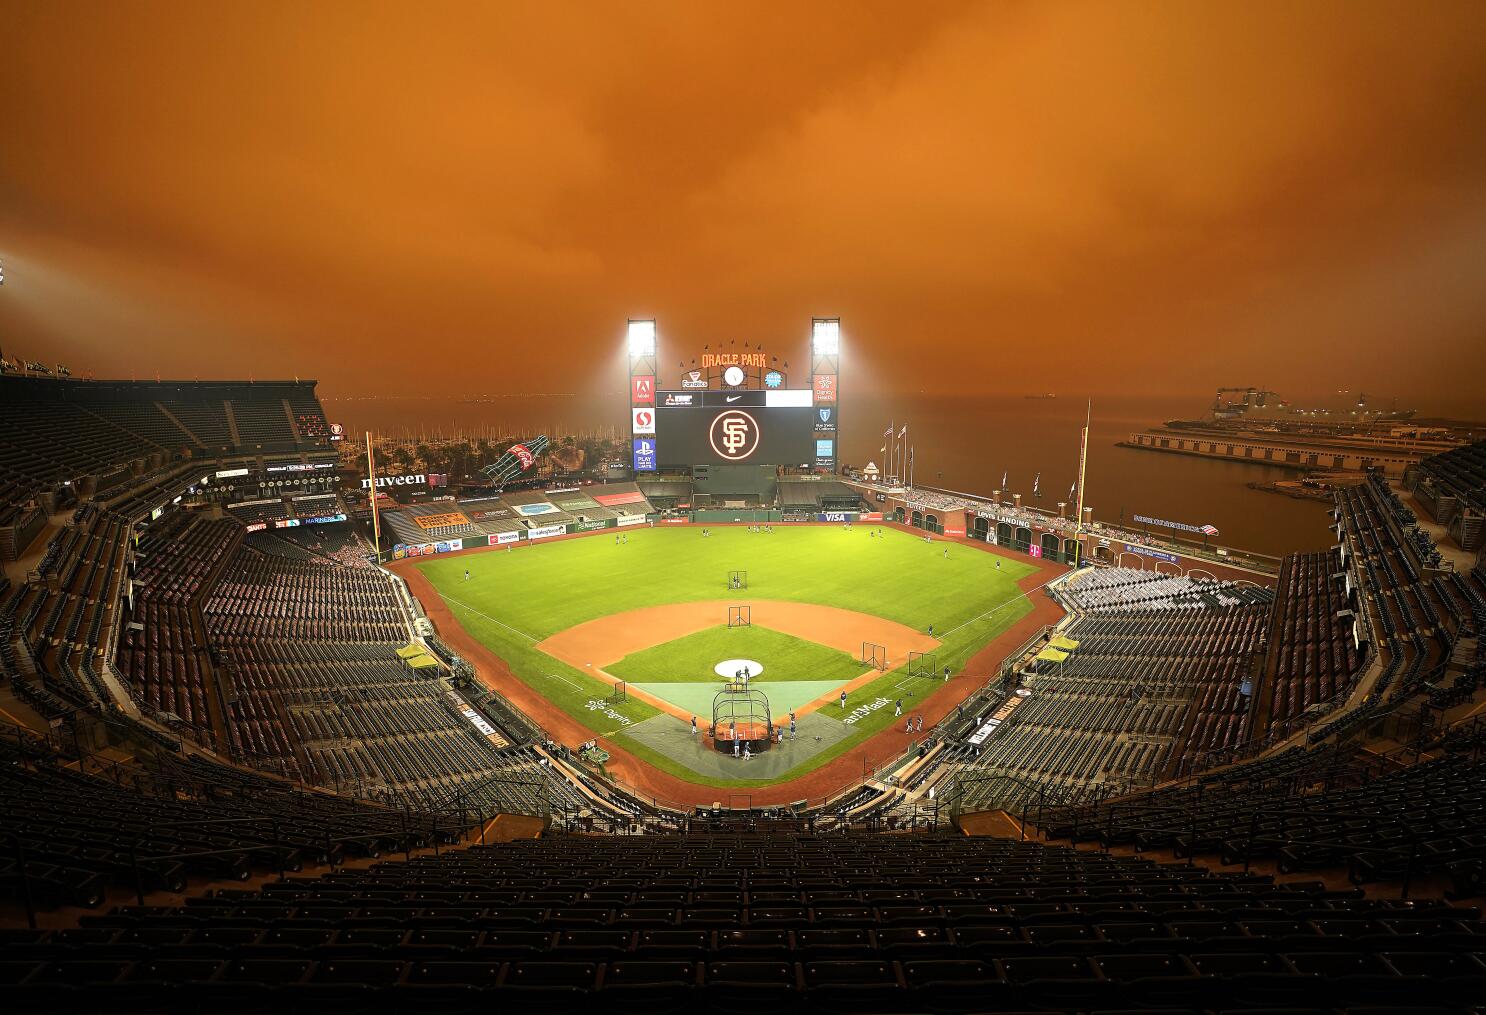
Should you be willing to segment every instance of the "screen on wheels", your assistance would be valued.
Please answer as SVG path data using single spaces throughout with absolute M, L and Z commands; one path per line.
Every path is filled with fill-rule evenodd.
M 819 412 L 810 402 L 810 391 L 684 391 L 658 393 L 655 421 L 655 437 L 660 467 L 671 465 L 714 464 L 809 465 L 815 461 L 820 435 L 814 426 Z

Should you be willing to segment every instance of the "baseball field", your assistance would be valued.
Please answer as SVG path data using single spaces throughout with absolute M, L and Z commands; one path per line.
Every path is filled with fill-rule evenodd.
M 903 718 L 942 683 L 945 668 L 958 675 L 968 659 L 1033 608 L 1016 583 L 1035 570 L 1033 565 L 964 545 L 859 522 L 854 525 L 774 526 L 772 532 L 737 526 L 640 527 L 421 561 L 416 564 L 463 630 L 504 664 L 505 673 L 481 675 L 499 691 L 534 691 L 546 706 L 579 723 L 589 734 L 689 783 L 726 788 L 767 786 L 801 777 Z M 747 763 L 721 755 L 705 744 L 713 698 L 746 666 L 752 687 L 765 692 L 776 725 L 795 717 L 800 735 Z M 694 715 L 703 735 L 690 733 Z

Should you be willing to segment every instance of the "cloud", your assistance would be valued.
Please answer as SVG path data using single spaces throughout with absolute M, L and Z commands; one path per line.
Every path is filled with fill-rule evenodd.
M 347 392 L 384 385 L 390 366 L 457 360 L 456 385 L 604 388 L 620 321 L 652 313 L 676 347 L 758 338 L 796 356 L 811 313 L 840 313 L 872 385 L 1021 391 L 1020 357 L 1051 350 L 1092 387 L 1181 392 L 1244 379 L 1285 389 L 1343 369 L 1347 387 L 1472 396 L 1473 379 L 1437 366 L 1471 355 L 1486 324 L 1475 268 L 1486 253 L 1486 135 L 1474 123 L 1486 102 L 1486 7 L 1472 3 L 1264 3 L 1227 7 L 1184 3 L 440 5 L 139 4 L 106 8 L 0 2 L 0 114 L 7 123 L 0 169 L 0 241 L 11 278 L 0 307 L 8 347 L 57 347 L 109 374 L 144 356 L 196 373 L 317 374 Z M 448 371 L 412 371 L 398 384 L 433 394 L 451 385 Z M 28 267 L 49 281 L 18 299 Z

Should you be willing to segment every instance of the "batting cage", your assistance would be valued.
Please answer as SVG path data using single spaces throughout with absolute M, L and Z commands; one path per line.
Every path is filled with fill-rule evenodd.
M 746 746 L 752 754 L 768 749 L 772 743 L 772 724 L 768 697 L 756 688 L 747 687 L 738 681 L 730 681 L 714 696 L 711 733 L 714 749 L 724 753 L 732 753 L 736 742 L 739 750 Z
M 751 626 L 751 607 L 747 605 L 728 606 L 728 628 Z
M 748 588 L 748 572 L 745 570 L 732 570 L 728 572 L 727 584 L 727 588 L 731 590 L 740 590 Z

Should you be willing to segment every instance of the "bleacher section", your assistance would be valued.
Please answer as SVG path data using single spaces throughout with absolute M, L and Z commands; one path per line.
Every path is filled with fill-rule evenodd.
M 1042 829 L 1051 837 L 1078 840 L 1096 836 L 1105 844 L 1133 843 L 1144 849 L 1176 847 L 1179 856 L 1216 852 L 1225 865 L 1272 857 L 1284 872 L 1344 867 L 1354 883 L 1448 874 L 1464 894 L 1479 894 L 1486 857 L 1486 763 L 1476 757 L 1481 743 L 1446 739 L 1441 757 L 1390 770 L 1386 762 L 1371 759 L 1352 761 L 1331 750 L 1295 748 L 1282 754 L 1205 776 L 1193 782 L 1098 805 L 1050 811 Z
M 240 539 L 241 527 L 226 519 L 214 521 L 177 512 L 148 529 L 137 550 L 135 604 L 120 632 L 116 664 L 141 708 L 150 716 L 169 715 L 163 721 L 208 748 L 218 746 L 217 731 L 221 728 L 220 709 L 215 697 L 201 617 L 202 600 L 212 578 Z
M 1202 609 L 1249 604 L 1265 604 L 1273 601 L 1273 593 L 1267 588 L 1125 568 L 1105 568 L 1082 572 L 1058 587 L 1058 597 L 1070 608 L 1081 612 L 1118 611 L 1133 609 Z
M 0 377 L 0 559 L 17 559 L 40 529 L 46 513 L 70 508 L 80 496 L 115 494 L 184 457 L 271 449 L 288 450 L 328 447 L 328 431 L 322 423 L 310 436 L 297 436 L 289 414 L 290 399 L 314 405 L 313 382 L 227 383 L 90 381 L 5 374 Z
M 635 483 L 613 483 L 560 491 L 523 491 L 462 500 L 443 500 L 407 505 L 384 511 L 380 518 L 395 542 L 409 545 L 472 538 L 481 546 L 489 535 L 564 524 L 573 531 L 606 526 L 628 516 L 634 521 L 656 510 Z M 557 510 L 530 511 L 549 507 Z M 434 525 L 435 517 L 443 523 Z
M 1014 806 L 1030 795 L 1066 801 L 1089 799 L 1154 784 L 1242 741 L 1247 736 L 1249 701 L 1241 686 L 1250 681 L 1263 654 L 1269 610 L 1262 604 L 1246 604 L 1193 610 L 1178 607 L 1081 614 L 1057 630 L 1060 660 L 1040 658 L 1021 672 L 1020 705 L 1001 723 L 989 722 L 1014 695 L 1006 688 L 940 728 L 950 746 L 940 763 L 955 766 L 954 778 L 976 806 Z
M 1273 878 L 998 839 L 794 834 L 665 836 L 634 840 L 559 837 L 479 846 L 312 878 L 296 877 L 252 891 L 223 890 L 184 906 L 120 907 L 74 931 L 17 932 L 7 941 L 7 999 L 23 1008 L 227 1010 L 767 1012 L 1126 1011 L 1454 1012 L 1476 1004 L 1486 983 L 1480 912 L 1431 900 L 1374 900 L 1312 882 L 1277 884 Z
M 1288 556 L 1283 560 L 1277 586 L 1274 639 L 1266 676 L 1263 705 L 1272 724 L 1283 724 L 1298 719 L 1315 706 L 1330 705 L 1339 697 L 1349 694 L 1360 674 L 1365 658 L 1354 637 L 1355 611 L 1348 614 L 1350 598 L 1346 591 L 1343 566 L 1334 551 Z
M 1458 546 L 1468 550 L 1480 550 L 1486 543 L 1486 440 L 1427 458 L 1407 471 L 1405 481 L 1417 501 L 1424 506 L 1433 519 L 1445 528 Z

